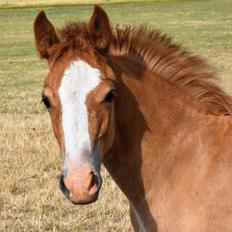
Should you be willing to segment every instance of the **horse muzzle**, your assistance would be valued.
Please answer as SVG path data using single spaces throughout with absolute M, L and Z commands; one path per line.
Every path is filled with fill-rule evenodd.
M 62 173 L 60 177 L 60 188 L 63 193 L 69 200 L 71 202 L 74 204 L 89 204 L 94 202 L 98 199 L 98 195 L 100 190 L 102 181 L 100 175 L 99 175 L 93 171 L 85 168 L 84 168 L 77 170 L 73 169 L 69 169 L 66 173 Z

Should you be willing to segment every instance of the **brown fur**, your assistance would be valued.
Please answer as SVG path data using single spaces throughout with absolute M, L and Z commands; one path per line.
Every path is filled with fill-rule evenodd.
M 110 54 L 114 56 L 122 56 L 136 64 L 144 67 L 143 68 L 156 73 L 169 82 L 182 89 L 198 99 L 202 103 L 206 105 L 209 112 L 216 114 L 223 113 L 221 114 L 232 115 L 232 98 L 213 82 L 216 78 L 212 68 L 207 65 L 201 58 L 188 52 L 183 48 L 173 43 L 170 38 L 151 28 L 146 26 L 135 27 L 133 26 L 127 26 L 121 29 L 121 27 L 115 28 L 112 32 L 113 42 L 110 48 Z M 107 36 L 107 41 L 102 41 L 103 45 L 97 45 L 94 42 L 97 38 L 91 38 L 87 24 L 83 23 L 71 23 L 63 29 L 59 31 L 61 43 L 53 49 L 54 57 L 55 60 L 66 53 L 63 51 L 74 50 L 89 51 L 93 46 L 97 46 L 101 51 L 107 48 L 111 40 L 111 35 Z
M 99 69 L 102 75 L 102 83 L 88 97 L 86 103 L 89 113 L 90 133 L 93 144 L 100 140 L 102 149 L 104 153 L 104 163 L 113 178 L 128 198 L 131 206 L 130 214 L 135 231 L 184 232 L 194 232 L 198 231 L 211 232 L 221 231 L 226 232 L 232 231 L 232 190 L 231 186 L 232 172 L 232 151 L 231 147 L 232 131 L 232 100 L 223 90 L 214 83 L 215 75 L 202 59 L 185 51 L 182 47 L 172 43 L 170 39 L 156 31 L 146 27 L 128 27 L 111 29 L 107 15 L 101 8 L 96 7 L 89 24 L 75 23 L 69 25 L 58 33 L 59 43 L 55 40 L 52 45 L 45 40 L 46 45 L 42 44 L 40 27 L 36 22 L 35 33 L 37 48 L 41 55 L 44 51 L 41 47 L 49 48 L 48 59 L 50 71 L 45 83 L 44 91 L 53 103 L 55 109 L 49 109 L 55 134 L 63 150 L 62 129 L 60 125 L 60 107 L 57 91 L 64 71 L 72 60 L 79 58 Z M 113 85 L 117 94 L 111 107 L 102 106 L 102 100 L 107 92 Z M 54 38 L 53 31 L 50 36 Z
M 151 28 L 146 26 L 136 27 L 132 26 L 128 26 L 120 30 L 120 27 L 115 29 L 114 38 L 114 43 L 112 47 L 112 54 L 118 56 L 125 56 L 134 63 L 138 65 L 144 65 L 144 68 L 149 70 L 159 75 L 164 79 L 187 92 L 194 97 L 195 97 L 201 102 L 209 106 L 213 106 L 210 109 L 219 113 L 228 114 L 232 115 L 232 98 L 226 94 L 217 85 L 212 82 L 215 76 L 211 68 L 199 57 L 188 52 L 180 46 L 173 43 L 170 38 Z

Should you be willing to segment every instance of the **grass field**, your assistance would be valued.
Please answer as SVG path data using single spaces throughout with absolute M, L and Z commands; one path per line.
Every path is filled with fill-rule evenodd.
M 40 61 L 36 54 L 34 47 L 32 29 L 33 21 L 40 7 L 5 9 L 0 10 L 0 148 L 0 231 L 18 232 L 25 231 L 85 231 L 90 232 L 131 231 L 129 222 L 127 201 L 112 181 L 107 172 L 103 168 L 103 177 L 104 181 L 99 200 L 95 204 L 87 206 L 72 206 L 59 191 L 57 178 L 59 173 L 62 161 L 59 156 L 58 147 L 52 133 L 48 113 L 40 104 L 40 98 L 43 81 L 47 71 L 47 65 L 45 61 Z M 107 5 L 103 6 L 110 16 L 113 24 L 132 23 L 149 23 L 174 37 L 175 41 L 183 44 L 191 50 L 206 58 L 215 68 L 221 78 L 223 87 L 232 94 L 232 0 L 208 0 L 206 1 L 178 1 L 166 2 Z M 91 14 L 92 6 L 83 6 L 43 7 L 54 24 L 59 27 L 71 20 L 87 20 Z

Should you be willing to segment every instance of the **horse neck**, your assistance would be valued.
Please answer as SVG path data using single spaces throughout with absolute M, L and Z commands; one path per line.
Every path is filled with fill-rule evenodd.
M 104 163 L 106 167 L 115 181 L 127 197 L 138 215 L 144 224 L 152 226 L 146 231 L 156 231 L 156 223 L 153 218 L 163 218 L 162 209 L 158 214 L 154 213 L 154 207 L 159 210 L 166 204 L 163 200 L 167 201 L 168 197 L 162 194 L 169 194 L 163 190 L 170 176 L 177 171 L 181 178 L 180 163 L 185 164 L 188 170 L 193 169 L 196 163 L 203 169 L 207 169 L 208 159 L 212 159 L 209 154 L 218 155 L 217 150 L 222 148 L 217 141 L 230 141 L 232 128 L 232 121 L 231 117 L 221 115 L 217 116 L 210 114 L 206 114 L 207 108 L 203 106 L 181 89 L 166 81 L 154 73 L 148 72 L 137 67 L 133 68 L 130 63 L 124 62 L 118 58 L 113 60 L 113 68 L 117 77 L 117 88 L 119 96 L 115 101 L 115 141 L 110 151 L 105 157 Z
M 194 122 L 198 121 L 197 117 L 199 109 L 197 103 L 179 89 L 172 85 L 153 73 L 143 72 L 137 67 L 137 73 L 133 72 L 126 62 L 115 61 L 117 64 L 118 87 L 119 97 L 115 102 L 115 123 L 116 131 L 115 142 L 104 163 L 113 178 L 132 203 L 134 205 L 145 200 L 146 195 L 150 188 L 150 183 L 159 183 L 157 170 L 161 172 L 162 163 L 171 137 L 176 133 L 181 124 L 185 126 L 189 125 L 194 126 Z M 164 160 L 168 166 L 168 160 Z M 136 77 L 136 73 L 141 76 Z

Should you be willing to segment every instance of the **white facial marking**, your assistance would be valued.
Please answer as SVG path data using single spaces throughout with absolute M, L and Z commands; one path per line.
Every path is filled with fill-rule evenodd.
M 81 60 L 77 60 L 72 63 L 66 70 L 62 79 L 60 87 L 58 91 L 60 99 L 62 110 L 62 125 L 64 134 L 65 152 L 66 153 L 65 162 L 67 165 L 67 159 L 73 163 L 79 162 L 78 163 L 82 164 L 86 161 L 89 161 L 93 159 L 91 156 L 91 144 L 88 127 L 88 116 L 86 104 L 86 96 L 95 88 L 99 85 L 100 81 L 100 71 L 92 67 L 88 64 Z

